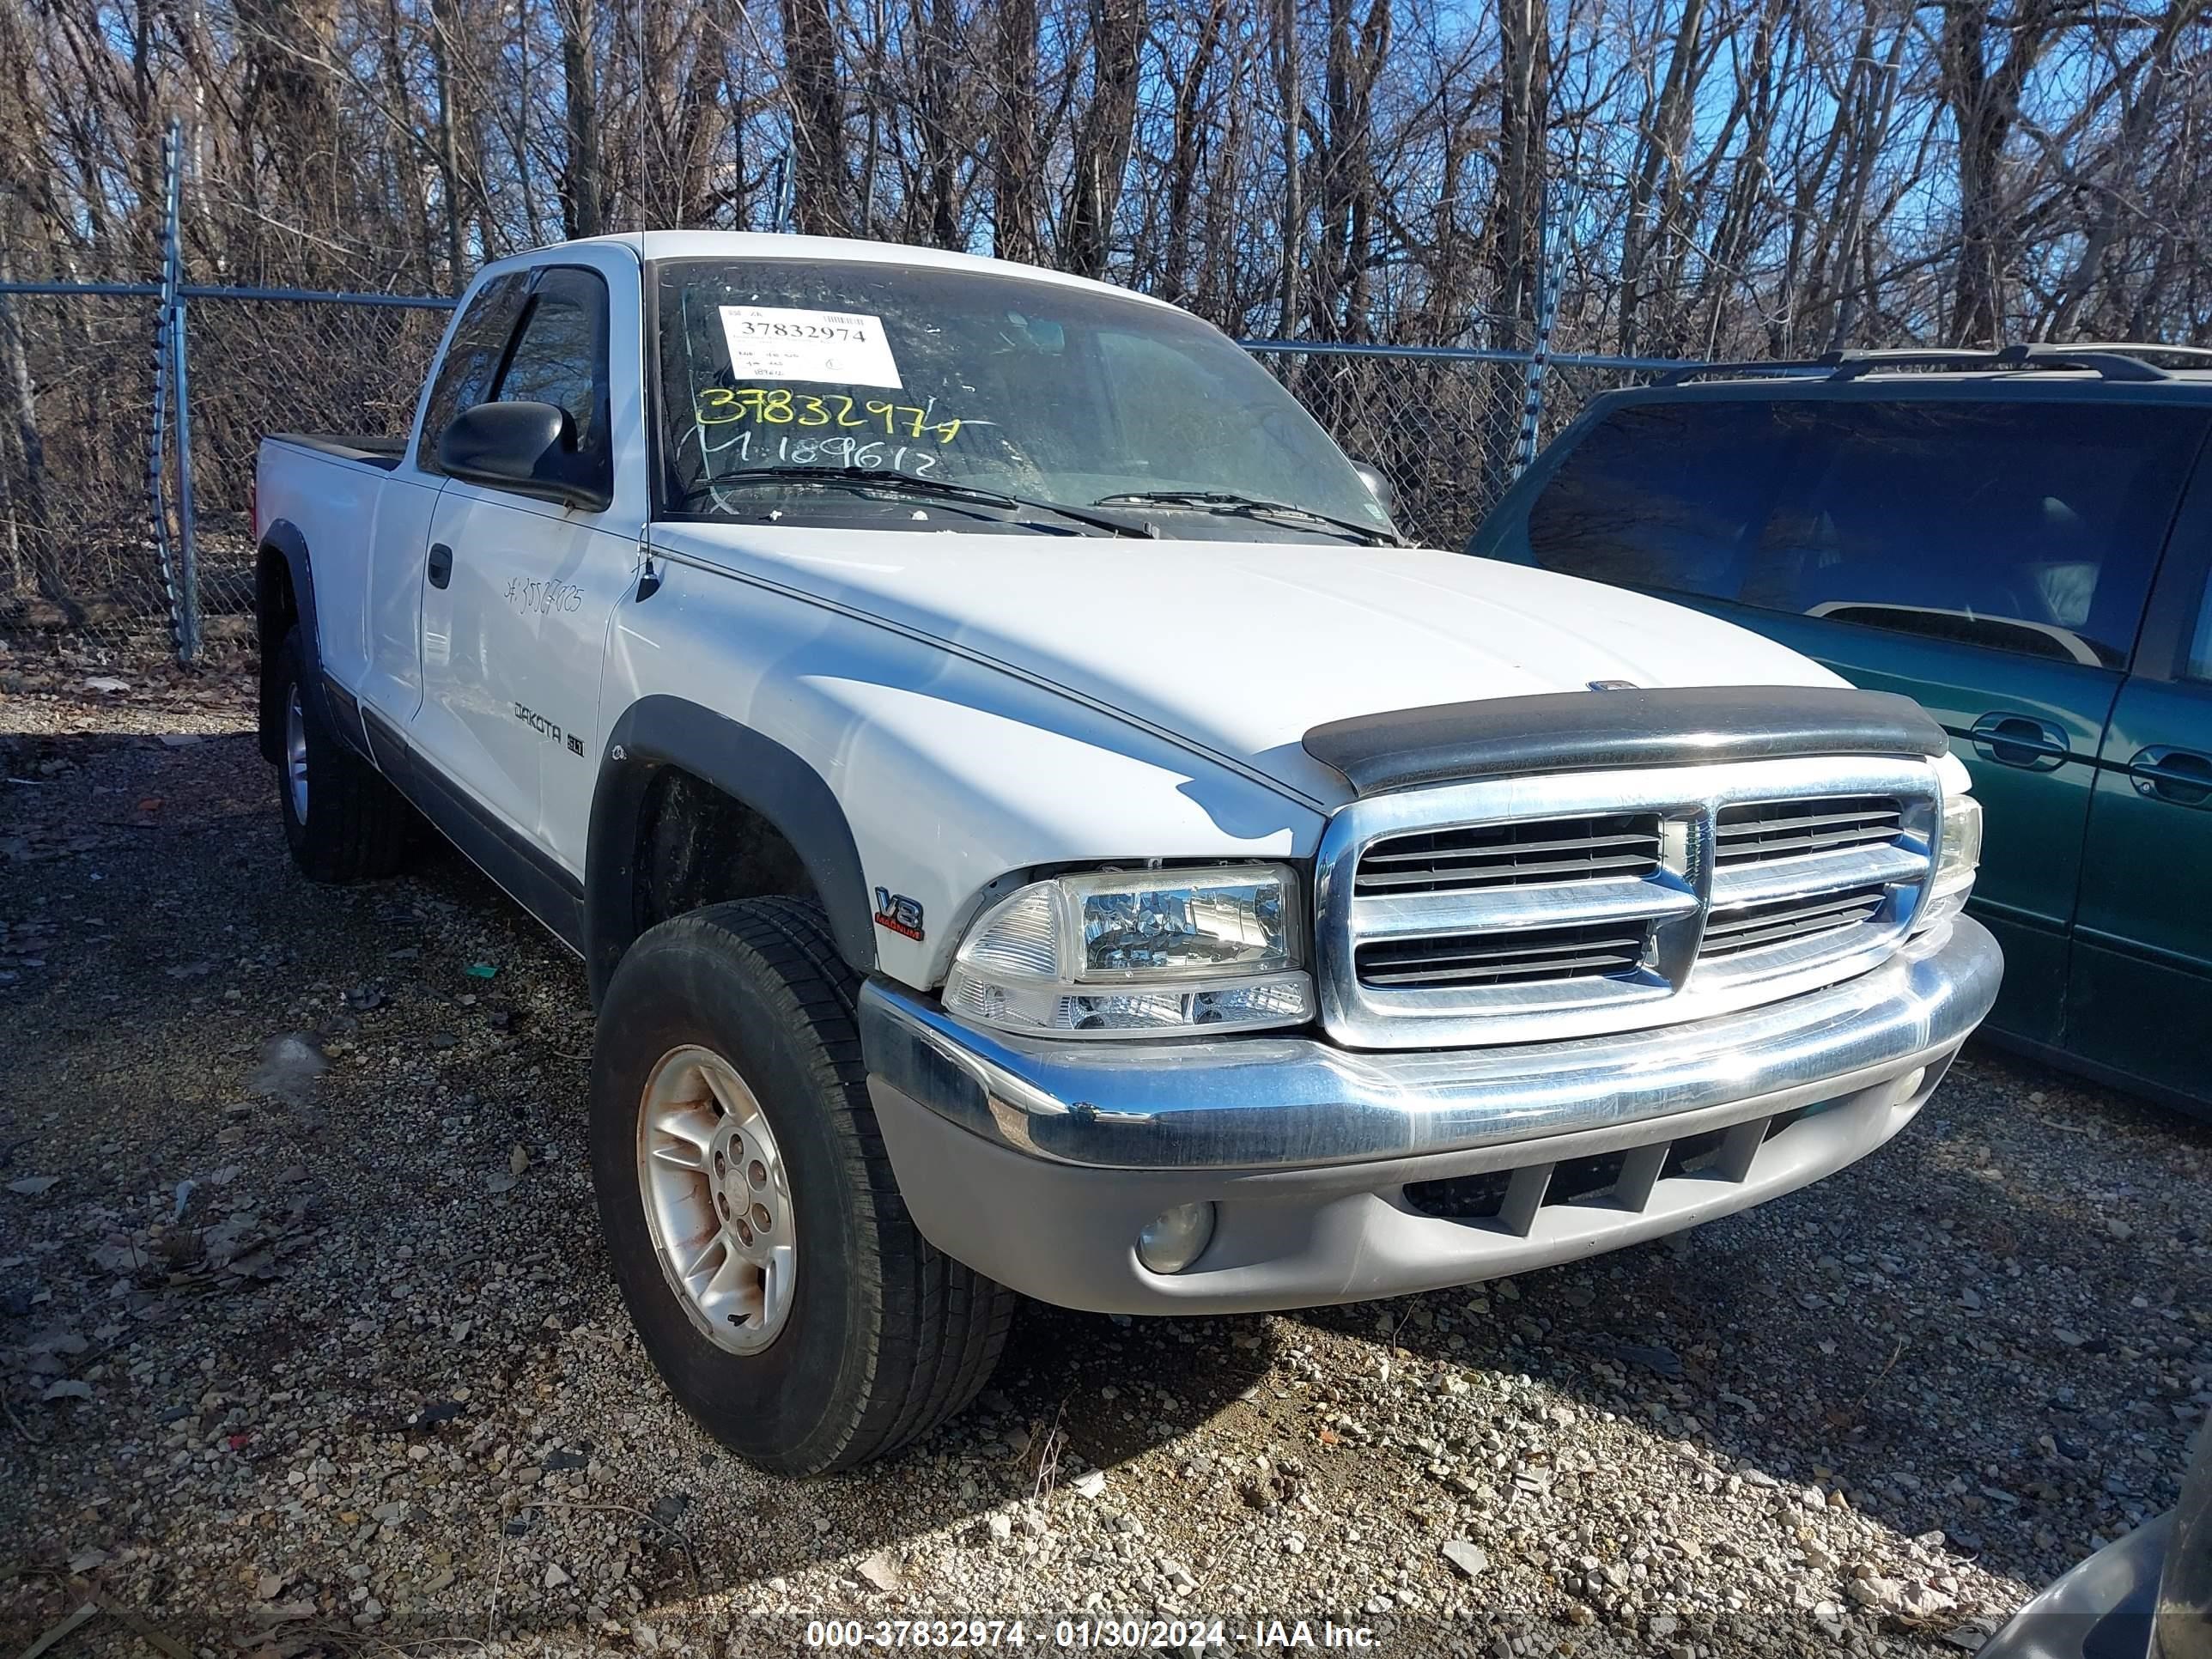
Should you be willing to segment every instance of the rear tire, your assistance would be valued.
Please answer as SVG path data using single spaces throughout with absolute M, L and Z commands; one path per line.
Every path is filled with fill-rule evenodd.
M 342 742 L 323 718 L 324 703 L 303 683 L 303 644 L 297 627 L 288 631 L 276 652 L 268 708 L 276 724 L 277 792 L 288 845 L 297 867 L 312 881 L 343 884 L 393 875 L 404 862 L 413 814 L 408 804 L 365 759 Z
M 854 1012 L 857 977 L 837 954 L 819 907 L 789 898 L 760 898 L 709 906 L 652 927 L 623 958 L 600 1009 L 592 1069 L 591 1139 L 593 1183 L 617 1282 L 647 1352 L 680 1403 L 725 1445 L 766 1468 L 804 1475 L 854 1466 L 917 1438 L 964 1407 L 985 1384 L 1006 1341 L 1013 1292 L 935 1250 L 915 1230 L 898 1192 L 868 1098 Z

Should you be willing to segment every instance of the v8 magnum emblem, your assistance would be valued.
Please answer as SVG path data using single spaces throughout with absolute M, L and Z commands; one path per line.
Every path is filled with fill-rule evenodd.
M 877 926 L 917 941 L 924 939 L 924 909 L 921 902 L 908 896 L 893 893 L 884 886 L 874 888 L 875 910 L 874 921 Z

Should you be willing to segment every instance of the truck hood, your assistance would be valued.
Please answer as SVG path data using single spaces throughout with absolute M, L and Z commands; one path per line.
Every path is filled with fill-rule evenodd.
M 1058 687 L 1329 805 L 1346 797 L 1344 782 L 1300 748 L 1305 732 L 1328 720 L 1448 702 L 1581 690 L 1601 679 L 1650 688 L 1719 684 L 1841 685 L 1844 682 L 1805 658 L 1746 629 L 1643 595 L 1541 570 L 1438 551 L 1310 544 L 1113 539 L 663 522 L 652 527 L 655 546 L 899 628 Z

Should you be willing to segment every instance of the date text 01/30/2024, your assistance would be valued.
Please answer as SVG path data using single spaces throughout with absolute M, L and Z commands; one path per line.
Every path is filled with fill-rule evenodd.
M 1060 1620 L 1049 1626 L 1018 1620 L 812 1620 L 806 1626 L 805 1645 L 816 1649 L 952 1648 L 1024 1648 L 1034 1645 L 1065 1650 L 1185 1650 L 1234 1645 L 1237 1649 L 1376 1650 L 1375 1633 L 1366 1626 L 1340 1626 L 1332 1621 L 1264 1620 L 1235 1625 L 1225 1620 Z

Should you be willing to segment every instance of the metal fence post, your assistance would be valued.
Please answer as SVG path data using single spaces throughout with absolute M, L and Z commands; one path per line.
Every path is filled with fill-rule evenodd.
M 1548 198 L 1540 222 L 1540 236 L 1543 246 L 1537 274 L 1534 341 L 1525 372 L 1522 427 L 1509 478 L 1516 480 L 1533 463 L 1538 452 L 1552 334 L 1555 321 L 1559 292 L 1563 283 L 1566 238 L 1554 198 Z
M 773 184 L 771 194 L 773 204 L 773 220 L 770 228 L 776 233 L 790 233 L 793 203 L 794 177 L 790 151 L 776 157 L 773 163 Z
M 147 477 L 147 502 L 154 553 L 171 620 L 173 645 L 176 645 L 177 594 L 171 555 L 166 495 L 166 452 L 168 426 L 170 351 L 168 336 L 173 283 L 167 279 L 166 270 L 159 289 L 155 316 L 150 428 Z M 172 166 L 174 151 L 173 135 L 164 149 L 165 172 Z
M 193 520 L 189 414 L 186 406 L 185 305 L 179 293 L 182 283 L 179 228 L 181 182 L 181 120 L 172 116 L 164 138 L 164 207 L 161 275 L 155 368 L 155 406 L 150 473 L 155 547 L 169 603 L 177 657 L 181 665 L 193 665 L 199 654 L 201 626 Z M 176 536 L 172 557 L 163 459 L 165 415 L 173 399 L 178 474 Z
M 178 511 L 179 531 L 179 661 L 189 666 L 199 658 L 203 623 L 196 544 L 190 388 L 187 368 L 188 304 L 180 297 L 174 305 L 172 338 L 173 365 L 172 380 L 176 404 L 174 429 L 178 461 Z M 176 226 L 173 210 L 172 234 Z

